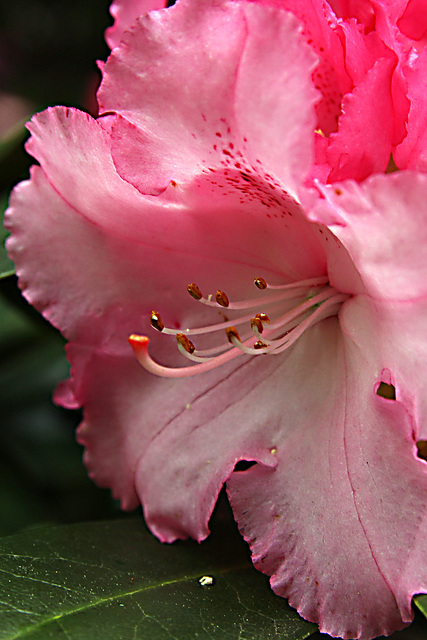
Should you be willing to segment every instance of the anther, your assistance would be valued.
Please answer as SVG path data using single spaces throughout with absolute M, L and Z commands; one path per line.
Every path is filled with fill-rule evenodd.
M 263 290 L 267 288 L 267 283 L 264 278 L 260 277 L 256 277 L 255 279 L 254 277 L 254 283 L 255 285 L 258 289 Z
M 255 329 L 260 333 L 262 333 L 264 328 L 263 329 L 263 324 L 261 320 L 261 319 L 256 316 L 250 319 L 250 325 L 252 330 L 256 330 Z
M 159 313 L 158 312 L 153 310 L 151 313 L 150 323 L 153 328 L 160 332 L 164 330 L 164 324 Z
M 265 348 L 269 345 L 267 345 L 265 343 L 260 340 L 258 340 L 253 346 L 253 348 L 258 350 L 261 349 Z
M 200 289 L 197 284 L 193 283 L 192 283 L 187 286 L 187 290 L 190 295 L 195 299 L 198 300 L 202 299 L 203 295 Z
M 257 313 L 254 318 L 258 318 L 261 322 L 265 323 L 270 324 L 270 319 L 268 315 L 264 313 Z
M 188 353 L 192 354 L 195 350 L 195 346 L 194 345 L 183 333 L 180 333 L 175 336 L 179 345 L 181 345 L 184 349 Z
M 241 341 L 240 337 L 238 333 L 238 332 L 234 326 L 225 329 L 225 332 L 228 340 L 232 345 L 233 343 L 233 339 L 237 339 L 240 343 Z
M 220 290 L 217 290 L 215 297 L 216 302 L 221 306 L 225 308 L 229 306 L 229 300 L 227 295 L 224 291 Z

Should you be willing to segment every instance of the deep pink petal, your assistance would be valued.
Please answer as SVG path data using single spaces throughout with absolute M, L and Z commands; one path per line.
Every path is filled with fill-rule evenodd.
M 105 31 L 105 36 L 108 46 L 112 49 L 120 43 L 124 31 L 130 28 L 137 18 L 149 11 L 164 8 L 167 4 L 167 0 L 113 0 L 110 8 L 110 12 L 114 19 L 114 24 Z
M 410 38 L 418 41 L 427 38 L 427 19 L 426 6 L 424 0 L 409 0 L 407 5 L 401 17 L 397 21 L 397 25 L 403 34 Z
M 344 96 L 342 107 L 343 113 L 340 118 L 338 132 L 331 135 L 331 143 L 328 148 L 327 155 L 328 161 L 332 169 L 328 177 L 329 182 L 352 178 L 360 181 L 374 173 L 386 171 L 392 149 L 392 142 L 395 136 L 391 95 L 392 75 L 396 63 L 390 58 L 381 58 L 376 62 L 363 79 L 352 92 Z
M 368 33 L 374 30 L 375 26 L 375 15 L 371 0 L 330 0 L 329 4 L 331 5 L 337 16 L 348 19 L 354 17 L 360 24 L 364 25 L 366 32 Z
M 427 171 L 427 99 L 425 87 L 425 81 L 427 70 L 427 48 L 424 48 L 418 56 L 412 59 L 411 64 L 405 65 L 404 70 L 404 76 L 407 83 L 407 95 L 410 101 L 410 105 L 407 123 L 407 135 L 403 142 L 398 146 L 394 155 L 396 163 L 400 168 L 418 169 L 424 172 Z
M 156 193 L 160 189 L 159 176 L 167 185 L 167 176 L 177 175 L 177 180 L 194 175 L 205 165 L 217 167 L 226 149 L 244 147 L 247 160 L 252 164 L 262 162 L 265 171 L 278 178 L 285 188 L 295 193 L 296 185 L 309 170 L 311 157 L 312 133 L 315 127 L 313 108 L 316 96 L 310 77 L 314 63 L 314 56 L 299 33 L 300 26 L 297 20 L 285 12 L 271 8 L 242 3 L 195 3 L 184 0 L 164 12 L 152 13 L 140 19 L 137 26 L 113 52 L 106 66 L 100 93 L 101 109 L 121 113 L 141 131 L 129 151 L 129 167 L 140 152 L 140 142 L 148 145 L 155 162 L 155 169 L 138 177 L 137 185 L 143 192 Z M 128 146 L 132 141 L 131 135 L 121 129 L 118 121 L 114 135 L 118 145 L 124 140 Z M 123 164 L 123 158 L 115 156 L 120 172 L 131 181 L 136 178 Z M 185 31 L 187 45 L 182 47 L 182 35 Z
M 367 639 L 394 631 L 412 620 L 411 596 L 427 588 L 427 573 L 424 560 L 425 521 L 422 516 L 427 506 L 427 484 L 426 463 L 416 457 L 411 417 L 400 402 L 387 400 L 375 394 L 384 364 L 376 351 L 362 348 L 357 339 L 367 334 L 373 343 L 372 326 L 353 311 L 359 302 L 356 298 L 343 306 L 341 321 L 344 339 L 334 319 L 318 326 L 306 340 L 307 356 L 292 362 L 292 371 L 281 370 L 281 381 L 289 396 L 282 394 L 282 424 L 276 432 L 277 468 L 269 469 L 258 465 L 245 472 L 234 473 L 228 483 L 231 502 L 240 527 L 252 550 L 255 567 L 272 576 L 271 583 L 275 591 L 289 600 L 303 616 L 320 624 L 321 631 L 345 638 Z

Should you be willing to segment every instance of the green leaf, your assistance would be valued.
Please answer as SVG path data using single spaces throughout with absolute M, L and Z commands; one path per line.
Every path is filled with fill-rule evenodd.
M 163 640 L 168 638 L 178 640 L 243 640 L 301 640 L 315 631 L 315 626 L 302 620 L 283 600 L 272 593 L 265 577 L 253 569 L 247 556 L 246 546 L 235 531 L 234 523 L 222 521 L 207 541 L 201 544 L 189 541 L 164 546 L 147 531 L 141 518 L 130 517 L 111 521 L 31 529 L 23 533 L 0 540 L 0 639 L 60 640 Z M 202 586 L 199 580 L 204 576 L 214 579 L 212 585 Z
M 427 618 L 427 595 L 419 595 L 414 598 L 414 602 L 423 615 Z

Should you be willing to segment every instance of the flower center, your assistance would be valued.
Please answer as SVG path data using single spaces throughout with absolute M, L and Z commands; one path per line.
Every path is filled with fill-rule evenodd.
M 254 285 L 265 293 L 262 297 L 232 302 L 224 291 L 218 289 L 216 294 L 204 297 L 198 285 L 194 283 L 187 286 L 188 293 L 199 303 L 210 307 L 226 309 L 234 317 L 218 323 L 184 330 L 166 327 L 158 311 L 151 311 L 151 326 L 163 334 L 175 337 L 178 349 L 183 356 L 195 363 L 186 367 L 166 367 L 153 360 L 148 352 L 149 337 L 134 334 L 129 337 L 129 341 L 140 364 L 150 372 L 163 377 L 186 377 L 211 370 L 241 355 L 257 356 L 262 355 L 277 355 L 289 349 L 302 334 L 319 321 L 338 313 L 341 304 L 347 299 L 348 295 L 339 292 L 328 284 L 328 278 L 323 276 L 283 285 L 269 285 L 262 276 L 254 278 Z M 196 349 L 195 342 L 203 336 L 216 337 L 215 346 L 205 349 Z

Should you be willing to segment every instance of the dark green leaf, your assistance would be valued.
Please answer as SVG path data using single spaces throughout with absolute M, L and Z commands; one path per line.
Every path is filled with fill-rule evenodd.
M 141 518 L 130 518 L 113 521 L 31 529 L 26 532 L 0 540 L 0 610 L 1 616 L 0 639 L 60 640 L 163 640 L 167 638 L 178 640 L 268 640 L 301 640 L 315 631 L 315 626 L 304 621 L 284 601 L 271 592 L 266 578 L 253 569 L 247 556 L 246 547 L 236 532 L 233 524 L 222 517 L 208 541 L 199 545 L 191 541 L 162 546 L 145 528 Z M 199 580 L 204 576 L 213 577 L 214 584 L 202 587 Z

